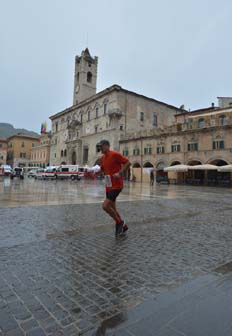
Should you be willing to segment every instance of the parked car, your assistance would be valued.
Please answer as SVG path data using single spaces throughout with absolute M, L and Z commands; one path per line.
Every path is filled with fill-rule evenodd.
M 63 179 L 80 180 L 81 178 L 80 172 L 79 170 L 79 166 L 77 165 L 62 165 L 57 169 L 56 174 L 56 179 Z
M 24 171 L 23 167 L 17 167 L 13 168 L 13 170 L 11 174 L 11 179 L 13 179 L 15 177 L 19 177 L 20 179 L 24 179 Z
M 35 175 L 35 179 L 43 179 L 44 177 L 43 178 L 43 174 L 45 170 L 46 169 L 40 168 L 38 169 L 37 170 Z
M 31 170 L 30 170 L 27 175 L 29 178 L 34 178 L 36 175 L 37 170 L 35 169 Z
M 1 169 L 4 176 L 11 176 L 12 172 L 12 169 L 10 165 L 1 165 Z

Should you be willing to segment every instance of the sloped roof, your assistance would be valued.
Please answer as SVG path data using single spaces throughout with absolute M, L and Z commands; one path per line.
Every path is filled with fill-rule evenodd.
M 152 98 L 146 96 L 135 92 L 127 90 L 116 84 L 113 85 L 86 99 L 76 105 L 74 105 L 66 109 L 51 116 L 50 117 L 51 121 L 52 120 L 65 114 L 90 103 L 95 100 L 100 98 L 114 91 L 120 91 L 139 97 L 155 102 L 175 110 L 178 112 L 179 111 L 184 111 L 177 107 Z

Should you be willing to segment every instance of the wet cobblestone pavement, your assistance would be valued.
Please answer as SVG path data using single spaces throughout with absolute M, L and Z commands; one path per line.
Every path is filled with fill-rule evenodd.
M 131 310 L 139 304 L 164 292 L 209 272 L 231 260 L 232 248 L 232 206 L 231 199 L 232 191 L 228 189 L 200 188 L 193 188 L 177 186 L 158 186 L 151 190 L 147 185 L 142 188 L 138 185 L 126 187 L 119 203 L 120 210 L 125 216 L 130 229 L 126 238 L 115 240 L 113 234 L 114 227 L 110 219 L 103 213 L 99 202 L 103 197 L 102 185 L 66 182 L 30 181 L 0 182 L 0 335 L 28 335 L 32 336 L 47 335 L 111 335 L 110 331 L 101 329 L 100 324 L 105 320 Z

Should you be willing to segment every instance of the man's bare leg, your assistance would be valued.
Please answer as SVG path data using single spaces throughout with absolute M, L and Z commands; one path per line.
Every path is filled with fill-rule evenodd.
M 103 203 L 102 207 L 104 211 L 108 213 L 115 221 L 117 223 L 118 223 L 122 220 L 121 219 L 115 207 L 115 202 L 114 202 L 110 200 L 106 199 Z
M 116 213 L 119 219 L 121 220 L 121 217 L 116 207 L 116 202 L 112 202 L 112 207 Z

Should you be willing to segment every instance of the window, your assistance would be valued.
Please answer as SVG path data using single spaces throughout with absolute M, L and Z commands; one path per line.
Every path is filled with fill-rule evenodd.
M 34 145 L 36 144 L 32 143 L 32 147 L 36 146 Z
M 122 132 L 123 128 L 123 125 L 120 125 L 120 129 Z
M 187 125 L 188 129 L 192 129 L 193 128 L 193 124 L 192 119 L 190 119 L 187 121 Z
M 143 122 L 144 120 L 144 112 L 140 112 L 140 121 Z
M 188 151 L 197 151 L 198 149 L 198 143 L 189 143 L 188 146 Z
M 67 155 L 67 150 L 65 148 L 64 153 L 65 158 Z
M 97 153 L 101 152 L 101 148 L 98 146 L 96 146 L 96 153 Z
M 213 140 L 213 149 L 224 149 L 224 140 Z
M 63 157 L 63 150 L 61 150 L 61 157 Z
M 89 109 L 88 112 L 88 121 L 90 121 L 90 115 L 91 117 L 90 111 Z
M 99 132 L 98 131 L 98 126 L 95 126 L 95 133 Z
M 54 158 L 56 158 L 56 153 L 54 153 Z
M 2 146 L 4 145 L 0 144 L 0 148 L 4 147 Z
M 157 114 L 155 113 L 153 113 L 153 124 L 152 122 L 153 126 L 157 126 L 158 124 Z
M 79 71 L 77 74 L 77 85 L 79 82 Z
M 136 156 L 136 155 L 140 155 L 140 149 L 139 148 L 135 148 L 133 151 L 133 155 Z
M 104 116 L 107 112 L 107 103 L 104 103 Z
M 165 153 L 165 149 L 164 146 L 158 146 L 157 149 L 157 154 L 164 154 Z
M 202 118 L 198 120 L 198 128 L 204 128 L 205 126 L 205 120 Z
M 96 107 L 96 118 L 98 118 L 99 114 L 99 109 L 100 108 Z
M 83 123 L 83 114 L 81 112 L 80 117 L 80 122 Z
M 219 122 L 220 126 L 224 126 L 227 125 L 227 117 L 225 115 L 221 115 L 220 117 L 219 115 Z
M 129 150 L 128 149 L 124 149 L 123 151 L 123 155 L 127 157 L 129 156 Z
M 144 154 L 147 155 L 151 155 L 152 153 L 152 147 L 147 147 L 145 148 L 144 149 Z
M 26 158 L 26 153 L 21 152 L 20 154 L 20 158 Z
M 180 144 L 173 144 L 171 147 L 171 151 L 174 152 L 180 152 L 181 148 Z
M 21 147 L 25 147 L 25 143 L 23 141 L 21 144 Z
M 55 132 L 58 132 L 58 122 L 56 122 L 55 125 Z M 69 124 L 69 121 L 68 122 Z
M 87 81 L 88 83 L 92 83 L 92 74 L 93 73 L 89 72 L 87 74 Z

